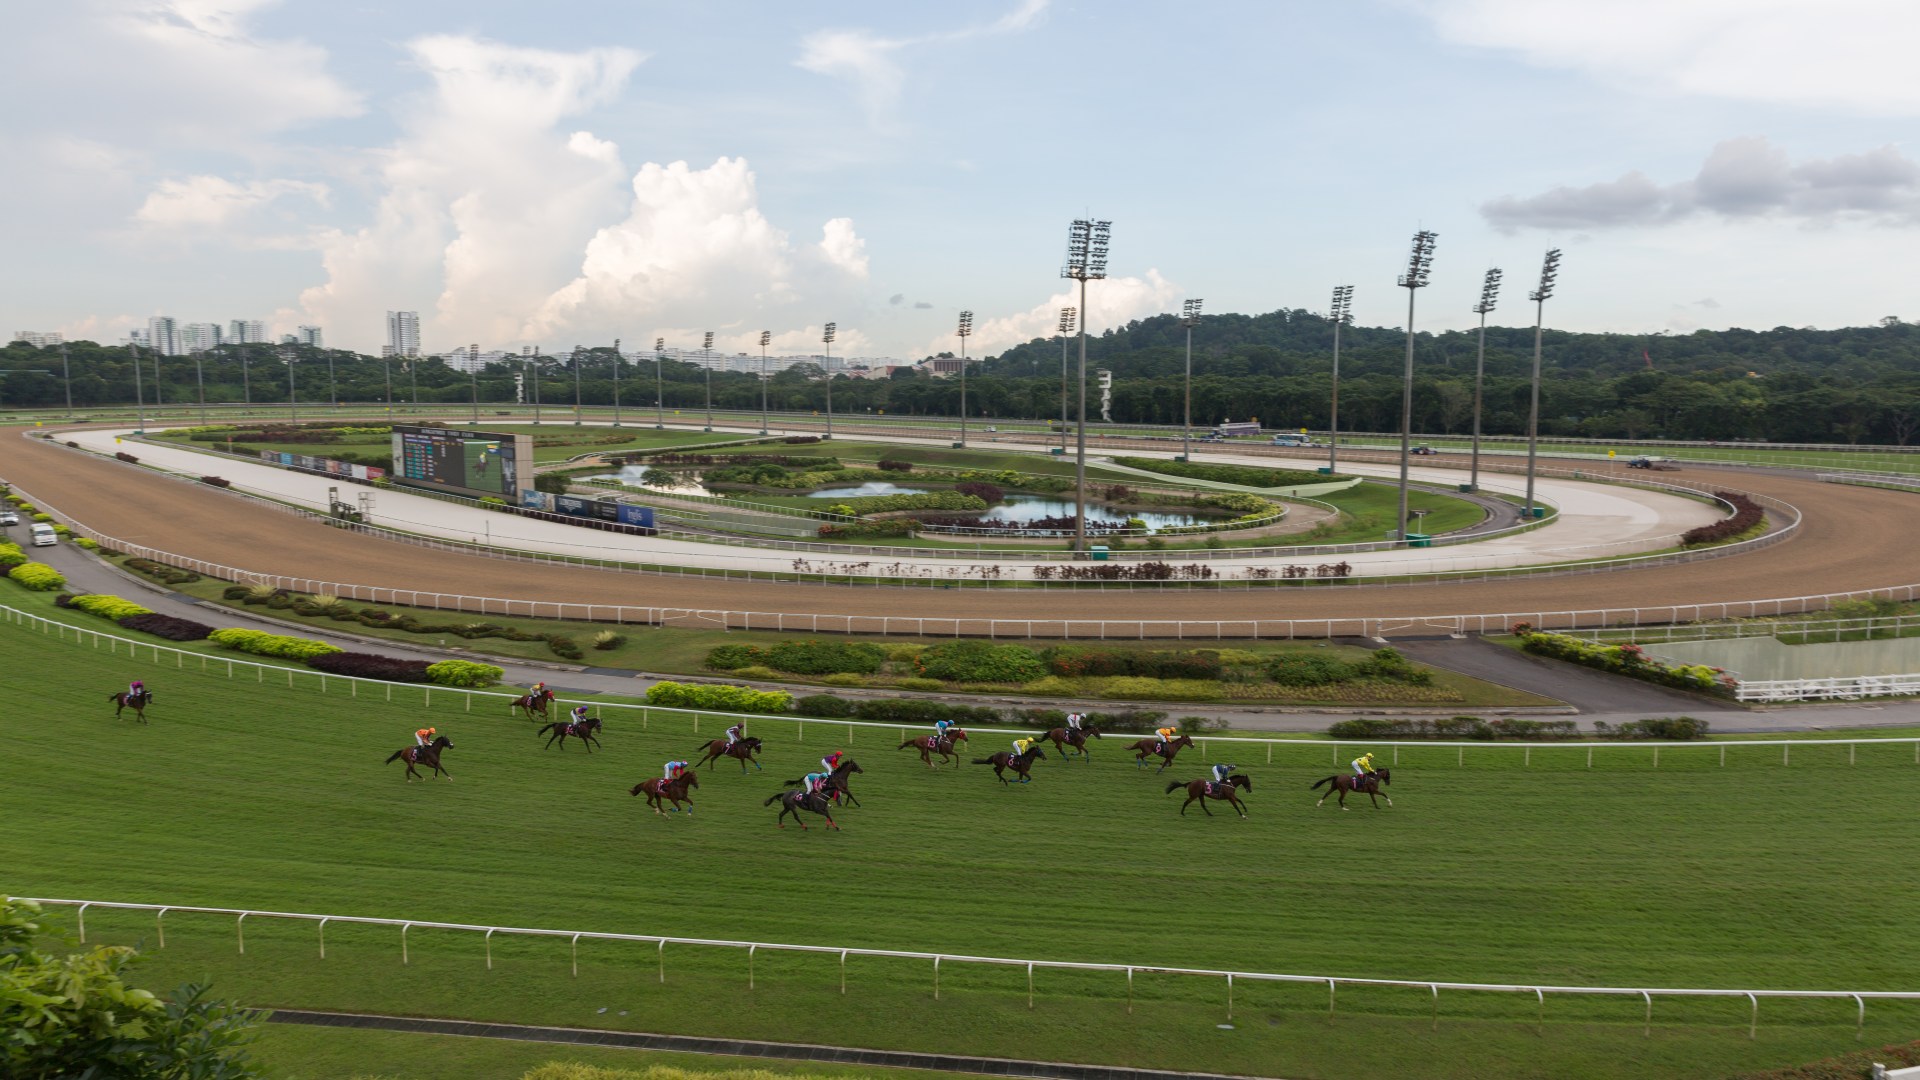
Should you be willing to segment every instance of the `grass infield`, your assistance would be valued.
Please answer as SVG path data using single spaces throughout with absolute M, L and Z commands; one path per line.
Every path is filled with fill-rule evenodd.
M 656 818 L 625 790 L 700 744 L 686 721 L 611 722 L 600 754 L 543 749 L 527 722 L 418 704 L 418 690 L 397 689 L 393 704 L 149 665 L 0 627 L 0 686 L 19 706 L 0 716 L 1 888 L 22 894 L 1089 961 L 1412 979 L 1626 986 L 1911 989 L 1919 768 L 1909 747 L 1798 747 L 1784 768 L 1777 747 L 1681 748 L 1606 747 L 1587 770 L 1584 749 L 1474 748 L 1402 749 L 1393 810 L 1315 808 L 1307 784 L 1332 772 L 1325 743 L 1250 762 L 1252 817 L 1180 815 L 1164 779 L 1127 765 L 1115 739 L 1096 744 L 1094 764 L 1042 763 L 1031 786 L 1004 789 L 980 766 L 930 772 L 875 730 L 844 746 L 864 767 L 843 833 L 775 831 L 764 799 L 830 747 L 773 724 L 766 772 L 710 771 L 693 817 Z M 1748 1002 L 1657 999 L 1651 1037 L 1643 1037 L 1640 999 L 1441 993 L 1437 1017 L 1427 990 L 1342 989 L 1330 1020 L 1325 987 L 1236 983 L 1231 1030 L 1221 980 L 1138 975 L 1131 1014 L 1121 974 L 1037 972 L 1031 1010 L 1024 969 L 944 964 L 937 1003 L 926 962 L 853 958 L 842 996 L 836 958 L 760 953 L 749 981 L 745 951 L 669 946 L 662 961 L 653 945 L 581 942 L 577 978 L 563 940 L 494 937 L 489 971 L 480 936 L 414 930 L 404 967 L 395 930 L 331 925 L 322 962 L 313 925 L 248 919 L 246 955 L 236 954 L 232 919 L 173 913 L 145 980 L 154 985 L 211 975 L 222 993 L 260 1003 L 1302 1076 L 1701 1076 L 1817 1058 L 1854 1044 L 1854 1003 L 1761 1002 L 1758 1040 L 1747 1039 Z M 424 721 L 452 737 L 451 781 L 407 784 L 385 759 Z M 94 909 L 86 918 L 93 939 L 154 944 L 154 918 Z M 113 721 L 105 696 L 139 676 L 160 695 L 147 727 Z M 1869 1004 L 1867 1039 L 1912 1039 L 1920 1006 Z M 1001 741 L 984 733 L 971 750 L 982 757 Z M 1169 775 L 1198 776 L 1197 758 Z

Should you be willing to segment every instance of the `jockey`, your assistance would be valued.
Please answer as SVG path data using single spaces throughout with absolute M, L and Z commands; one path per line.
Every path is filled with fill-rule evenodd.
M 947 737 L 947 732 L 952 726 L 951 721 L 943 719 L 936 721 L 935 725 L 934 741 L 936 745 Z
M 1231 764 L 1216 764 L 1211 767 L 1212 780 L 1216 784 L 1224 784 L 1227 780 L 1228 776 L 1237 769 L 1237 765 Z
M 133 680 L 130 684 L 126 695 L 129 700 L 137 699 L 143 696 L 146 692 L 143 681 L 138 680 Z
M 416 746 L 423 747 L 429 746 L 436 734 L 436 729 L 430 726 L 415 730 Z
M 831 776 L 830 772 L 814 772 L 806 775 L 803 781 L 803 793 L 809 795 L 823 792 Z
M 1163 750 L 1174 741 L 1178 733 L 1178 728 L 1171 726 L 1164 726 L 1155 730 L 1160 740 L 1160 744 L 1156 751 Z
M 571 722 L 577 724 L 585 723 L 589 719 L 588 715 L 589 709 L 588 705 L 582 704 L 571 710 L 570 717 Z
M 731 726 L 725 731 L 726 747 L 730 750 L 740 739 L 744 737 L 746 724 L 742 721 Z
M 830 774 L 837 769 L 844 755 L 844 751 L 836 750 L 829 755 L 821 759 L 821 766 L 826 773 Z
M 1082 730 L 1082 724 L 1083 718 L 1082 714 L 1076 713 L 1069 713 L 1066 718 L 1066 725 L 1069 731 L 1077 732 Z
M 1013 750 L 1016 757 L 1026 755 L 1035 744 L 1037 740 L 1033 738 L 1023 737 L 1013 741 Z
M 688 767 L 688 763 L 684 761 L 670 761 L 664 764 L 663 779 L 670 781 L 679 778 Z
M 1369 752 L 1362 755 L 1351 762 L 1351 766 L 1355 772 L 1357 781 L 1363 781 L 1374 773 L 1373 755 Z
M 529 693 L 529 697 L 535 700 L 540 700 L 549 692 L 544 681 L 539 681 L 533 686 Z

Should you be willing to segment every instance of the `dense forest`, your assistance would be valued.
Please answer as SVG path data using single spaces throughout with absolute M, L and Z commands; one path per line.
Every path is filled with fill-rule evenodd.
M 1824 330 L 1784 328 L 1645 335 L 1545 333 L 1542 434 L 1611 437 L 1907 444 L 1920 430 L 1920 326 L 1888 319 L 1877 326 Z M 195 357 L 141 357 L 138 397 L 172 405 L 207 402 L 287 401 L 291 389 L 302 403 L 385 401 L 390 383 L 397 402 L 515 402 L 528 363 L 500 363 L 472 376 L 429 358 L 408 363 L 302 346 L 224 346 Z M 1194 331 L 1194 424 L 1257 418 L 1269 428 L 1327 427 L 1333 327 L 1325 318 L 1298 309 L 1263 314 L 1207 316 Z M 1114 372 L 1114 422 L 1179 424 L 1185 328 L 1171 315 L 1140 320 L 1089 339 L 1089 366 Z M 0 406 L 63 407 L 65 369 L 76 407 L 132 403 L 137 393 L 133 354 L 127 347 L 74 342 L 62 348 L 10 344 L 0 367 Z M 1397 430 L 1406 336 L 1392 328 L 1346 327 L 1342 332 L 1341 429 Z M 968 380 L 968 411 L 986 417 L 1057 417 L 1062 341 L 1052 337 L 1017 346 L 982 362 Z M 1465 432 L 1471 425 L 1476 336 L 1472 331 L 1417 335 L 1414 430 L 1431 433 Z M 835 378 L 834 411 L 899 415 L 957 415 L 959 382 L 899 371 L 890 379 Z M 1491 434 L 1524 433 L 1533 329 L 1488 327 L 1484 427 Z M 582 402 L 601 406 L 614 400 L 615 354 L 604 347 L 571 355 L 539 357 L 539 398 L 558 409 Z M 816 368 L 804 365 L 776 375 L 767 387 L 775 411 L 824 411 L 827 387 Z M 696 366 L 670 360 L 658 365 L 667 409 L 698 410 L 706 403 L 707 375 Z M 628 359 L 619 363 L 620 401 L 635 410 L 654 407 L 656 364 Z M 714 372 L 710 391 L 718 409 L 758 409 L 759 380 L 752 374 Z

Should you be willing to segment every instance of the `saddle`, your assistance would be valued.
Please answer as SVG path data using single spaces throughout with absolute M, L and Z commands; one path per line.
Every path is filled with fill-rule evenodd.
M 1209 797 L 1222 798 L 1231 790 L 1231 785 L 1222 782 L 1208 781 L 1205 785 L 1204 791 Z

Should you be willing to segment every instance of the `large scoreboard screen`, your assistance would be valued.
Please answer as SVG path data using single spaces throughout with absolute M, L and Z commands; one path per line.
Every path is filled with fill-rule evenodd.
M 395 425 L 392 429 L 393 480 L 458 493 L 516 499 L 521 487 L 531 485 L 532 457 L 530 436 L 427 426 Z

